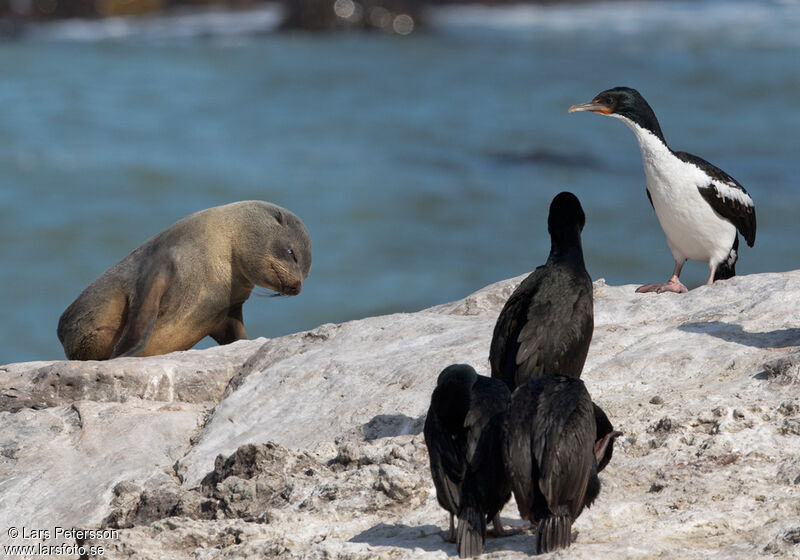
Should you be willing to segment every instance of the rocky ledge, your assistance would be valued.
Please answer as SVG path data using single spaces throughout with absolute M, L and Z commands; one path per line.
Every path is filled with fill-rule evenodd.
M 447 518 L 436 502 L 420 428 L 438 372 L 449 363 L 466 361 L 487 375 L 489 342 L 496 316 L 521 277 L 494 284 L 464 299 L 411 314 L 396 314 L 319 327 L 304 333 L 158 357 L 97 362 L 35 362 L 0 366 L 0 545 L 84 546 L 89 558 L 309 558 L 313 559 L 442 558 L 455 555 L 455 547 L 439 538 Z M 578 519 L 575 545 L 557 558 L 753 558 L 800 557 L 800 372 L 800 271 L 739 277 L 681 295 L 636 295 L 632 286 L 614 287 L 595 281 L 595 333 L 583 377 L 593 397 L 625 435 L 618 441 L 612 462 L 602 474 L 603 491 L 596 504 Z M 531 552 L 533 536 L 523 535 L 487 541 L 488 558 L 524 558 Z M 513 499 L 502 514 L 507 524 L 522 526 Z M 64 530 L 106 528 L 106 532 L 80 535 Z M 77 558 L 73 548 L 61 557 Z

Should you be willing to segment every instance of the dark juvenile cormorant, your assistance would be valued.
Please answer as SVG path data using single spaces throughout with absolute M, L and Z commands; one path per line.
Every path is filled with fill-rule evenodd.
M 681 269 L 687 259 L 707 262 L 711 270 L 707 284 L 719 279 L 726 279 L 735 276 L 735 264 L 738 258 L 738 230 L 749 246 L 753 246 L 756 234 L 756 218 L 753 200 L 744 188 L 728 174 L 704 160 L 689 153 L 672 151 L 667 145 L 654 112 L 638 91 L 624 86 L 600 92 L 590 103 L 570 106 L 569 112 L 588 111 L 620 119 L 633 131 L 640 146 L 646 179 L 646 191 L 667 239 L 675 264 L 672 276 L 665 284 L 648 284 L 638 288 L 636 292 L 686 292 L 687 288 L 679 280 Z
M 503 434 L 503 452 L 506 469 L 520 514 L 536 526 L 536 554 L 543 553 L 570 546 L 571 540 L 571 526 L 585 506 L 590 506 L 600 493 L 600 483 L 597 473 L 603 469 L 611 459 L 614 439 L 622 433 L 614 430 L 604 412 L 594 404 L 582 381 L 576 377 L 554 376 L 547 375 L 530 379 L 518 387 L 512 397 L 512 402 L 505 418 Z
M 563 191 L 552 200 L 548 218 L 548 231 L 551 237 L 551 250 L 546 263 L 535 270 L 520 284 L 507 301 L 500 314 L 495 327 L 490 352 L 491 376 L 504 381 L 512 391 L 527 379 L 545 374 L 580 376 L 586 359 L 593 332 L 593 300 L 591 279 L 585 268 L 581 244 L 581 232 L 585 223 L 585 216 L 577 196 Z
M 457 543 L 460 558 L 474 556 L 482 552 L 485 539 L 487 517 L 492 519 L 497 536 L 511 534 L 501 527 L 499 512 L 510 497 L 511 492 L 502 461 L 502 433 L 503 415 L 510 403 L 510 392 L 501 381 L 478 375 L 470 365 L 456 364 L 447 367 L 439 375 L 424 426 L 424 435 L 429 454 L 431 471 L 439 504 L 450 513 L 450 527 L 446 540 Z M 458 531 L 454 525 L 454 516 L 458 516 Z

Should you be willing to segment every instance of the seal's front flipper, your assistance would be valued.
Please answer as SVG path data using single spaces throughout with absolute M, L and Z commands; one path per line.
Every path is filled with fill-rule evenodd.
M 135 292 L 129 307 L 127 319 L 123 332 L 112 353 L 111 358 L 135 356 L 141 353 L 146 347 L 155 324 L 161 299 L 168 286 L 168 274 L 164 271 L 157 271 L 147 275 L 143 275 L 143 279 L 137 284 Z
M 220 323 L 210 335 L 218 344 L 222 345 L 231 343 L 238 340 L 247 339 L 243 323 L 242 308 L 242 304 L 238 304 L 230 308 L 227 315 Z

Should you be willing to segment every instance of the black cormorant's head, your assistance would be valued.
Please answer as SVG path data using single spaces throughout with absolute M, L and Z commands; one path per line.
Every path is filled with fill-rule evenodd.
M 648 103 L 637 90 L 626 87 L 617 87 L 603 91 L 596 95 L 590 103 L 574 105 L 569 108 L 568 112 L 590 111 L 599 114 L 624 118 L 653 133 L 663 141 L 664 137 L 654 112 Z
M 548 220 L 548 231 L 552 237 L 568 237 L 579 236 L 585 224 L 585 215 L 578 199 L 575 195 L 569 192 L 562 192 L 555 196 L 550 206 Z
M 437 379 L 437 385 L 442 385 L 446 383 L 462 385 L 470 388 L 477 378 L 477 373 L 473 367 L 467 364 L 453 364 L 446 367 L 439 375 Z
M 466 415 L 469 409 L 472 388 L 478 376 L 477 372 L 470 366 L 466 364 L 454 364 L 445 368 L 438 376 L 437 385 L 432 394 L 429 412 L 435 413 L 442 423 L 447 433 L 451 435 L 463 432 Z

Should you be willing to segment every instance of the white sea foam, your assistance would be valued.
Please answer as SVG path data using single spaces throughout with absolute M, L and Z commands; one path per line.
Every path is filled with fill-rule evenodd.
M 617 2 L 606 2 L 582 4 L 520 4 L 505 6 L 462 5 L 431 8 L 426 12 L 426 22 L 432 29 L 447 31 L 501 31 L 505 33 L 570 33 L 602 30 L 625 35 L 646 35 L 655 31 L 663 33 L 695 34 L 732 41 L 760 37 L 778 44 L 800 44 L 800 0 L 712 0 L 700 2 L 689 0 L 664 0 L 652 1 L 624 0 Z M 203 37 L 230 37 L 245 36 L 275 31 L 282 20 L 282 10 L 276 2 L 245 11 L 229 11 L 222 9 L 197 10 L 145 17 L 115 17 L 98 20 L 68 20 L 32 25 L 26 29 L 28 36 L 35 39 L 77 41 L 97 41 L 132 38 L 163 40 Z
M 800 25 L 800 2 L 793 0 L 758 1 L 754 0 L 715 0 L 700 2 L 689 0 L 666 0 L 647 2 L 630 1 L 577 4 L 554 4 L 548 5 L 522 4 L 494 7 L 470 5 L 440 7 L 430 11 L 428 21 L 432 26 L 447 30 L 467 30 L 490 29 L 509 31 L 561 32 L 565 33 L 604 29 L 610 32 L 634 35 L 657 32 L 713 33 L 726 40 L 776 34 L 774 40 L 789 41 L 793 44 L 800 43 L 800 35 L 796 31 Z
M 112 17 L 99 20 L 72 19 L 31 26 L 27 31 L 27 37 L 34 39 L 65 41 L 82 41 L 89 42 L 135 38 L 159 40 L 186 39 L 202 37 L 235 37 L 252 35 L 275 31 L 283 18 L 282 9 L 276 4 L 269 4 L 258 8 L 240 11 L 233 11 L 218 9 L 180 11 L 165 15 L 130 17 Z

